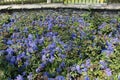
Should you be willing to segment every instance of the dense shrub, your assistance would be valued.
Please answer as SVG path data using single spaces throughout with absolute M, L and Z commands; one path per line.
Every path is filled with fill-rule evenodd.
M 69 14 L 69 12 L 60 12 L 49 10 L 48 11 L 45 10 L 41 11 L 18 12 L 11 13 L 13 14 L 5 13 L 0 14 L 0 70 L 0 79 L 3 80 L 9 79 L 10 80 L 14 79 L 19 80 L 41 80 L 42 78 L 45 80 L 76 80 L 74 79 L 81 80 L 112 80 L 110 79 L 116 80 L 120 79 L 120 57 L 119 59 L 120 53 L 120 16 L 113 16 L 115 17 L 106 16 L 96 13 L 92 16 L 90 12 L 87 12 L 83 14 L 77 13 L 73 13 Z

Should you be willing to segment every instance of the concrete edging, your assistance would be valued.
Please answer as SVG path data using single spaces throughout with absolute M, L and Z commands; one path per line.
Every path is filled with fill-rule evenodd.
M 59 8 L 70 8 L 83 9 L 98 9 L 105 10 L 103 9 L 108 10 L 120 10 L 120 4 L 108 4 L 110 5 L 104 4 L 83 4 L 79 5 L 67 4 L 68 5 L 62 4 L 15 4 L 11 5 L 0 5 L 0 10 L 9 10 L 13 9 L 11 10 L 16 9 L 35 9 L 48 8 L 56 8 L 54 9 Z

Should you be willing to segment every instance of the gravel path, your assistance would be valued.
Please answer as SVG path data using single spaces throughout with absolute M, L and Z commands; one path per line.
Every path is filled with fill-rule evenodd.
M 70 8 L 83 9 L 101 9 L 105 10 L 103 9 L 112 10 L 120 10 L 120 4 L 108 4 L 110 5 L 104 4 L 93 4 L 95 5 L 91 4 L 89 4 L 83 5 L 85 4 L 79 5 L 74 5 L 70 4 L 66 5 L 62 4 L 22 4 L 24 5 L 20 4 L 14 5 L 16 4 L 12 5 L 0 5 L 0 10 L 7 9 L 35 9 L 48 8 Z

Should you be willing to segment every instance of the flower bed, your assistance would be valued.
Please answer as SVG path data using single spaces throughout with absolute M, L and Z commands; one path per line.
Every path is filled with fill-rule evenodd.
M 120 57 L 119 59 L 120 53 L 120 20 L 119 16 L 115 16 L 111 17 L 107 15 L 108 16 L 106 16 L 96 13 L 92 16 L 90 12 L 80 13 L 59 12 L 51 10 L 44 10 L 40 11 L 18 12 L 11 13 L 13 14 L 5 13 L 1 13 L 0 16 L 0 68 L 0 72 L 2 75 L 0 74 L 0 79 L 3 80 L 9 79 L 10 80 L 14 79 L 17 80 L 73 80 L 112 80 L 110 79 L 116 80 L 120 79 Z

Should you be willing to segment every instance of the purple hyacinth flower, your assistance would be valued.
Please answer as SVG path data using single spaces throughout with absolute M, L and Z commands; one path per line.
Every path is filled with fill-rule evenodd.
M 98 26 L 98 29 L 101 29 L 105 27 L 106 26 L 106 22 L 105 22 L 103 23 L 101 24 L 103 25 Z
M 28 32 L 28 28 L 26 26 L 23 31 L 23 32 L 27 33 Z
M 16 20 L 11 18 L 10 21 L 10 22 L 14 22 Z
M 14 56 L 12 56 L 10 60 L 11 65 L 12 64 L 15 64 L 16 62 L 16 57 Z
M 37 68 L 36 71 L 38 73 L 41 71 L 40 68 Z
M 34 52 L 33 48 L 29 47 L 31 48 L 27 48 L 27 50 L 29 53 L 33 53 Z
M 60 65 L 61 68 L 64 68 L 65 66 L 65 62 L 62 62 Z
M 77 72 L 80 74 L 83 72 L 80 70 L 80 66 L 78 64 L 76 67 Z
M 101 52 L 106 54 L 106 58 L 107 57 L 113 53 L 113 51 L 107 50 L 101 50 L 103 51 Z
M 20 54 L 18 55 L 17 56 L 16 60 L 18 61 L 22 59 L 20 58 L 22 58 Z
M 74 33 L 71 34 L 72 39 L 74 39 L 78 36 Z
M 100 64 L 101 69 L 103 69 L 107 68 L 107 63 L 105 61 L 101 60 L 100 60 L 99 64 Z
M 112 19 L 110 22 L 115 24 L 116 22 L 117 24 L 117 20 L 116 19 Z
M 6 60 L 9 61 L 11 60 L 12 55 L 8 55 L 10 54 L 6 55 Z
M 50 77 L 51 76 L 49 72 L 44 72 L 43 75 L 44 76 Z
M 23 71 L 22 76 L 26 76 L 26 72 L 24 72 Z
M 6 52 L 4 50 L 0 50 L 0 56 L 4 54 Z
M 13 55 L 14 51 L 13 49 L 9 47 L 9 49 L 8 47 L 6 51 L 9 55 Z
M 28 66 L 30 64 L 29 60 L 27 60 L 24 62 L 24 66 Z
M 12 45 L 13 43 L 13 41 L 12 40 L 8 40 L 7 43 L 7 45 Z
M 87 68 L 83 68 L 82 70 L 83 72 L 87 72 L 88 69 Z
M 44 37 L 40 37 L 42 38 L 38 40 L 38 42 L 41 46 L 44 42 Z
M 77 21 L 83 26 L 85 25 L 85 22 L 83 18 L 81 18 Z
M 53 42 L 52 44 L 48 45 L 48 49 L 52 50 L 56 47 L 56 43 Z
M 91 60 L 89 59 L 87 60 L 86 61 L 86 65 L 85 63 L 86 67 L 88 67 L 89 68 L 91 64 Z
M 61 68 L 57 68 L 56 71 L 57 72 L 59 73 L 63 70 Z
M 23 76 L 22 75 L 18 75 L 16 78 L 16 80 L 24 80 Z
M 84 80 L 90 80 L 90 79 L 87 75 L 86 77 L 85 75 Z
M 52 22 L 51 24 L 50 22 L 48 25 L 48 30 L 51 30 L 53 26 Z
M 111 72 L 110 68 L 106 68 L 105 71 L 105 72 L 107 76 L 112 76 L 112 70 Z
M 74 65 L 72 68 L 71 66 L 71 71 L 75 71 L 76 69 L 76 67 Z
M 28 80 L 33 80 L 33 74 L 31 72 L 27 77 Z
M 47 55 L 42 55 L 42 61 L 44 61 L 48 60 L 46 56 Z
M 61 76 L 58 76 L 54 79 L 59 80 L 65 80 L 65 77 Z
M 30 47 L 34 50 L 37 50 L 38 48 L 35 42 L 29 41 L 29 43 L 28 43 Z
M 54 63 L 52 62 L 56 59 L 54 58 L 56 57 L 52 56 L 48 59 L 50 63 Z
M 29 40 L 33 39 L 33 35 L 31 34 L 29 34 L 28 37 L 28 39 L 31 39 Z
M 44 62 L 40 64 L 41 69 L 42 68 L 46 68 L 45 67 L 47 63 L 48 62 Z
M 55 50 L 59 52 L 60 54 L 62 52 L 61 48 L 57 47 L 56 48 Z

